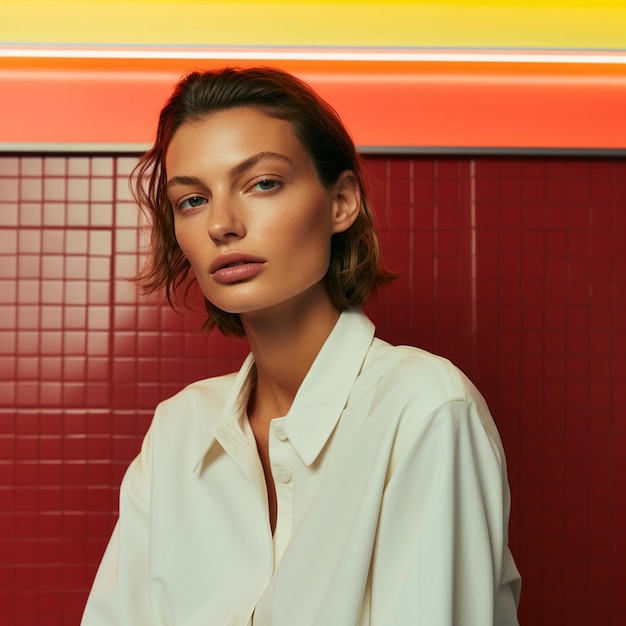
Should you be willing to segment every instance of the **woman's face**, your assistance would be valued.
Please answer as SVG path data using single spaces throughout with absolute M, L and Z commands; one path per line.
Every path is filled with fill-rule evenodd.
M 356 216 L 348 213 L 353 210 L 347 189 L 357 187 L 350 172 L 344 173 L 336 184 L 327 190 L 320 182 L 311 158 L 287 122 L 270 116 L 256 107 L 240 107 L 211 114 L 202 120 L 185 123 L 174 135 L 167 152 L 165 162 L 169 196 L 174 214 L 175 233 L 179 245 L 191 265 L 203 294 L 214 305 L 230 313 L 244 313 L 261 310 L 292 301 L 307 292 L 328 298 L 322 282 L 329 265 L 331 235 L 349 227 Z

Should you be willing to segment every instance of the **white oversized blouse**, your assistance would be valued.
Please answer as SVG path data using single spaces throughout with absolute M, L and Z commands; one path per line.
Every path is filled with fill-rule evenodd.
M 270 529 L 264 474 L 245 412 L 247 397 L 254 380 L 253 359 L 249 355 L 239 373 L 196 382 L 159 405 L 140 452 L 127 471 L 121 487 L 119 519 L 95 579 L 82 620 L 83 626 L 212 626 L 253 624 L 257 626 L 509 626 L 517 624 L 520 578 L 506 543 L 510 502 L 504 455 L 498 433 L 482 397 L 464 375 L 447 361 L 416 348 L 392 346 L 374 337 L 374 326 L 360 310 L 344 311 L 304 380 L 287 415 L 272 421 L 269 447 L 279 512 L 273 537 Z

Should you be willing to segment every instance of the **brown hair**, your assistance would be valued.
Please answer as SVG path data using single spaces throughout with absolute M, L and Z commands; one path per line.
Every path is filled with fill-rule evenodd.
M 361 196 L 361 205 L 358 218 L 348 230 L 333 235 L 331 241 L 331 257 L 326 279 L 327 290 L 333 303 L 340 311 L 352 306 L 361 306 L 378 287 L 391 282 L 395 276 L 384 269 L 363 178 L 362 163 L 351 138 L 334 110 L 305 83 L 290 74 L 274 68 L 256 68 L 244 69 L 227 68 L 213 71 L 191 73 L 179 82 L 161 112 L 154 145 L 140 160 L 133 172 L 133 195 L 150 223 L 151 230 L 149 259 L 136 280 L 144 294 L 151 294 L 163 288 L 170 305 L 175 308 L 174 297 L 180 298 L 185 306 L 188 302 L 189 288 L 193 284 L 189 263 L 178 245 L 175 236 L 172 208 L 166 193 L 165 156 L 174 133 L 186 122 L 200 120 L 214 112 L 241 106 L 253 106 L 276 118 L 287 121 L 310 155 L 320 180 L 327 187 L 336 182 L 342 172 L 352 169 L 357 179 Z M 225 312 L 204 299 L 208 317 L 204 328 L 212 329 L 216 327 L 226 335 L 245 335 L 239 315 Z

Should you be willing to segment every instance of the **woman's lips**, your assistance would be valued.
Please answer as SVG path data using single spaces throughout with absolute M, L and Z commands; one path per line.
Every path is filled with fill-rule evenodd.
M 223 284 L 227 284 L 241 281 L 249 279 L 260 273 L 265 268 L 265 261 L 257 257 L 241 253 L 234 252 L 220 255 L 214 260 L 209 269 L 210 274 L 215 281 Z

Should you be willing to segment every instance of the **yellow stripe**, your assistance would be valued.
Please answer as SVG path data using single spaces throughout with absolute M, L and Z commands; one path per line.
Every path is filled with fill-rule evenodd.
M 257 0 L 222 2 L 197 0 L 0 0 L 0 45 L 31 44 L 185 46 L 301 46 L 398 47 L 586 49 L 626 50 L 626 0 L 599 0 L 595 2 L 572 0 L 519 0 L 514 4 L 501 0 L 482 0 L 478 2 L 439 0 L 430 3 L 400 0 L 394 2 L 353 0 L 329 1 Z

